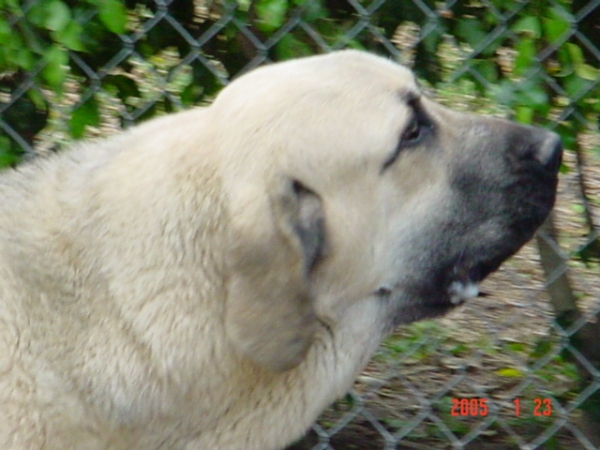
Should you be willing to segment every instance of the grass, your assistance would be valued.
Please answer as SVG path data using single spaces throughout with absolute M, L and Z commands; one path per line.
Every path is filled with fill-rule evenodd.
M 537 399 L 551 398 L 555 407 L 558 401 L 566 404 L 576 396 L 579 378 L 576 367 L 561 356 L 556 350 L 560 344 L 556 336 L 524 342 L 500 342 L 493 337 L 482 334 L 467 336 L 458 329 L 449 328 L 435 321 L 425 321 L 408 325 L 385 341 L 375 358 L 372 370 L 384 377 L 389 376 L 392 390 L 408 389 L 407 384 L 426 393 L 427 399 L 435 399 L 430 404 L 432 414 L 443 423 L 446 429 L 440 428 L 439 422 L 428 415 L 418 426 L 414 426 L 415 416 L 421 411 L 403 410 L 406 403 L 401 395 L 397 400 L 398 404 L 393 407 L 395 415 L 381 418 L 392 433 L 402 433 L 404 440 L 421 442 L 426 439 L 432 442 L 432 448 L 444 448 L 448 431 L 459 439 L 474 440 L 479 446 L 499 441 L 508 442 L 515 439 L 507 429 L 520 436 L 538 436 L 558 419 L 557 412 L 545 417 L 542 407 L 534 414 Z M 463 416 L 452 407 L 458 400 L 484 398 L 488 401 L 489 411 L 487 415 Z M 411 367 L 417 366 L 430 367 L 420 378 L 410 378 Z M 559 438 L 546 441 L 547 448 L 565 448 Z M 399 387 L 393 380 L 407 376 L 410 381 Z M 448 381 L 463 376 L 463 381 L 448 388 Z M 514 398 L 520 401 L 520 416 L 515 415 Z M 460 359 L 453 368 L 444 358 Z M 432 382 L 430 377 L 443 377 L 442 382 Z M 539 361 L 545 358 L 549 361 L 537 368 Z M 395 401 L 386 396 L 382 401 L 389 403 Z M 479 360 L 479 365 L 468 362 L 474 358 Z

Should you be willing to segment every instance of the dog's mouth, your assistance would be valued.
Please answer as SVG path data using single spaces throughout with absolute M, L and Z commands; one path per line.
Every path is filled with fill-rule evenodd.
M 450 301 L 451 305 L 459 305 L 463 304 L 467 300 L 472 299 L 478 297 L 480 292 L 479 288 L 479 284 L 470 280 L 460 280 L 459 282 L 458 280 L 451 283 L 448 289 L 448 294 Z
M 495 256 L 484 258 L 474 258 L 472 259 L 466 258 L 462 255 L 456 259 L 445 281 L 447 287 L 446 290 L 451 304 L 455 305 L 462 304 L 466 300 L 486 295 L 480 292 L 479 287 L 479 283 L 489 276 L 489 275 L 498 270 L 501 265 L 517 251 L 519 247 L 515 246 L 516 247 L 506 248 L 499 252 Z
M 414 283 L 398 285 L 396 289 L 388 290 L 387 295 L 396 300 L 396 314 L 394 322 L 394 326 L 428 318 L 434 318 L 440 316 L 472 299 L 485 296 L 479 288 L 479 283 L 498 268 L 505 258 L 501 257 L 485 260 L 474 261 L 461 256 L 450 262 L 441 266 L 427 277 Z M 381 290 L 380 294 L 386 294 L 385 290 Z
M 468 239 L 459 238 L 449 244 L 442 243 L 427 250 L 426 257 L 420 257 L 419 265 L 414 268 L 413 276 L 399 281 L 393 288 L 388 290 L 388 297 L 392 299 L 395 309 L 395 325 L 441 316 L 470 300 L 488 295 L 480 291 L 479 284 L 491 274 L 499 269 L 501 265 L 521 248 L 532 236 L 539 223 L 528 217 L 528 220 L 519 222 L 504 228 L 502 234 L 492 241 L 480 239 L 474 244 Z
M 433 317 L 445 314 L 449 310 L 461 305 L 470 300 L 488 295 L 481 292 L 479 285 L 486 277 L 497 270 L 503 262 L 509 257 L 511 253 L 506 253 L 493 258 L 483 259 L 477 259 L 467 258 L 462 255 L 439 268 L 437 272 L 426 286 L 422 286 L 416 293 L 414 306 L 421 309 L 425 317 Z
M 479 286 L 480 282 L 499 267 L 500 263 L 496 261 L 482 262 L 469 266 L 459 259 L 450 272 L 450 275 L 445 283 L 446 296 L 442 296 L 441 302 L 445 302 L 446 298 L 450 306 L 457 306 L 462 304 L 466 301 L 472 299 L 485 295 L 481 293 Z

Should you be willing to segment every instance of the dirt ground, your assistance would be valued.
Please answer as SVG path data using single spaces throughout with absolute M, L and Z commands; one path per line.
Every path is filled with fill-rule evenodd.
M 551 327 L 554 317 L 552 307 L 544 288 L 545 282 L 539 263 L 537 248 L 534 240 L 480 286 L 487 296 L 473 300 L 444 318 L 399 330 L 382 348 L 358 379 L 353 394 L 341 400 L 323 415 L 317 428 L 292 450 L 319 449 L 347 450 L 404 449 L 438 449 L 455 448 L 497 450 L 522 448 L 541 449 L 593 449 L 580 439 L 580 411 L 575 407 L 582 401 L 574 396 L 578 389 L 576 371 L 560 358 L 563 345 Z M 555 215 L 561 249 L 570 256 L 585 243 L 588 231 L 583 216 L 574 154 L 568 151 L 564 161 L 570 170 L 561 177 Z M 571 258 L 569 275 L 579 300 L 579 307 L 591 316 L 600 312 L 600 280 L 598 263 L 587 266 Z M 585 178 L 597 224 L 600 220 L 600 154 L 586 154 Z M 489 414 L 470 417 L 452 415 L 453 402 L 472 398 L 483 399 L 490 403 Z M 542 403 L 547 398 L 554 410 L 545 417 Z M 519 401 L 520 410 L 517 418 L 515 399 Z

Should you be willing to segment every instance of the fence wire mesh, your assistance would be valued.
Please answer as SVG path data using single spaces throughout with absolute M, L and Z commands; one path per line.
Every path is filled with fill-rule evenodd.
M 5 161 L 57 149 L 70 138 L 106 135 L 151 116 L 209 102 L 234 77 L 272 61 L 350 47 L 375 51 L 412 67 L 440 101 L 457 108 L 537 122 L 560 132 L 567 148 L 558 202 L 553 218 L 533 241 L 481 286 L 489 295 L 472 302 L 447 318 L 405 326 L 383 344 L 350 393 L 326 411 L 310 433 L 293 449 L 426 449 L 437 448 L 496 449 L 600 449 L 600 298 L 598 220 L 600 189 L 598 107 L 600 51 L 599 0 L 501 1 L 366 0 L 248 1 L 159 0 L 91 1 L 28 0 L 0 2 L 0 151 Z

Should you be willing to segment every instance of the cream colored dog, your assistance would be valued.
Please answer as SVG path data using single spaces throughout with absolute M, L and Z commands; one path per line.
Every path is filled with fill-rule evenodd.
M 410 71 L 384 59 L 351 50 L 271 65 L 254 71 L 225 88 L 213 105 L 156 119 L 106 140 L 79 145 L 70 150 L 0 173 L 0 447 L 4 450 L 143 450 L 147 449 L 224 450 L 277 450 L 301 436 L 330 402 L 347 391 L 384 336 L 398 324 L 438 315 L 478 294 L 476 284 L 529 239 L 553 206 L 561 147 L 556 135 L 542 130 L 449 111 L 423 96 Z

